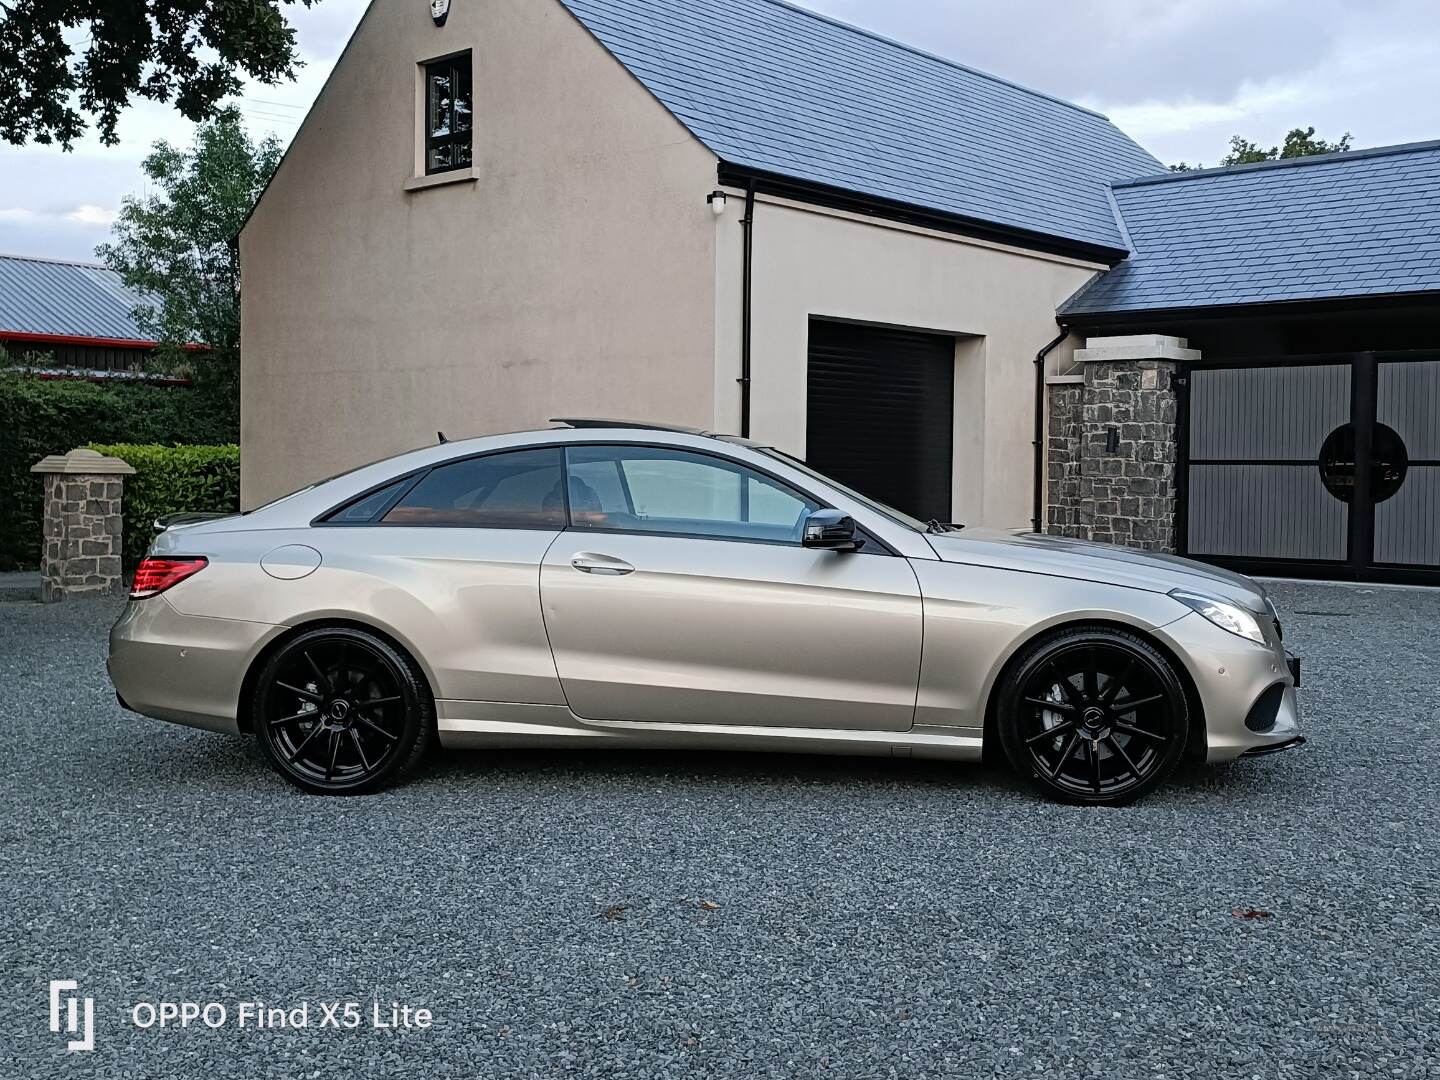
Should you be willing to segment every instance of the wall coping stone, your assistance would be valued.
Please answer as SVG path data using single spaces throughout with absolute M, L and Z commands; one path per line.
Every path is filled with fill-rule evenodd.
M 1200 350 L 1188 348 L 1188 339 L 1164 335 L 1128 335 L 1087 338 L 1085 348 L 1074 351 L 1073 357 L 1076 362 L 1116 362 L 1158 360 L 1177 362 L 1200 360 L 1202 355 Z
M 1064 374 L 1047 376 L 1046 381 L 1047 385 L 1083 385 L 1086 377 L 1082 374 Z
M 30 468 L 31 473 L 54 474 L 107 475 L 133 475 L 136 469 L 119 458 L 105 456 L 94 450 L 76 447 L 66 454 L 47 456 Z

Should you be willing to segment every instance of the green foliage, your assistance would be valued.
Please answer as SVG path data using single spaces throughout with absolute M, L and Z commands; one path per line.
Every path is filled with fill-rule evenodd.
M 254 143 L 245 132 L 239 110 L 228 106 L 197 130 L 192 146 L 186 150 L 158 141 L 141 165 L 153 188 L 149 195 L 126 197 L 112 230 L 112 241 L 97 248 L 97 255 L 146 299 L 135 312 L 136 321 L 159 343 L 157 367 L 190 377 L 196 393 L 212 407 L 229 409 L 238 430 L 240 334 L 240 274 L 237 234 L 280 160 L 281 147 L 273 137 Z
M 1232 136 L 1230 143 L 1230 152 L 1218 163 L 1223 167 L 1349 151 L 1352 147 L 1352 135 L 1347 132 L 1334 143 L 1315 138 L 1315 127 L 1306 128 L 1295 128 L 1288 132 L 1282 146 L 1267 149 L 1238 135 Z M 1186 172 L 1204 168 L 1202 164 L 1179 162 L 1168 167 L 1171 172 Z
M 120 113 L 135 97 L 174 104 L 181 114 L 196 123 L 213 115 L 219 101 L 242 90 L 242 74 L 266 85 L 293 78 L 298 64 L 294 32 L 281 10 L 296 0 L 248 0 L 244 2 L 200 3 L 195 0 L 109 0 L 105 3 L 76 3 L 71 0 L 8 0 L 0 5 L 0 138 L 15 144 L 59 142 L 67 150 L 86 128 L 86 117 L 97 119 L 102 143 L 116 144 L 116 124 Z M 314 0 L 298 0 L 308 7 Z
M 126 444 L 92 444 L 90 448 L 125 461 L 136 469 L 136 474 L 125 479 L 124 498 L 124 565 L 127 572 L 133 568 L 154 538 L 153 524 L 158 516 L 181 511 L 205 511 L 234 512 L 239 510 L 240 456 L 238 445 L 197 445 L 175 446 Z
M 234 442 L 237 433 L 228 416 L 204 409 L 192 390 L 182 387 L 160 387 L 110 382 L 52 381 L 0 370 L 0 572 L 36 566 L 40 555 L 43 499 L 40 479 L 29 472 L 31 465 L 49 454 L 63 453 L 93 441 L 173 444 Z

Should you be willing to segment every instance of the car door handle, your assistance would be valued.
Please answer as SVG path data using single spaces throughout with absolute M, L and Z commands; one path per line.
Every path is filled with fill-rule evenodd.
M 574 555 L 571 560 L 572 567 L 586 573 L 616 576 L 632 573 L 636 567 L 622 560 L 602 554 L 586 552 L 581 552 Z

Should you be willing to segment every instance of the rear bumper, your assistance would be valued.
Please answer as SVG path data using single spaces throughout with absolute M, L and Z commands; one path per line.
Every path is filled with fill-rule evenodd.
M 154 718 L 225 733 L 238 733 L 237 710 L 244 674 L 265 643 L 285 628 L 268 624 L 182 615 L 161 596 L 129 603 L 110 633 L 107 670 L 121 704 L 127 709 Z

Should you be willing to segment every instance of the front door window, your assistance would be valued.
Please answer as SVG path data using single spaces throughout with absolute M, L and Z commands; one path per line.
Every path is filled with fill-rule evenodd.
M 709 538 L 799 543 L 805 518 L 821 504 L 769 476 L 730 460 L 671 448 L 635 446 L 586 446 L 567 448 L 571 525 L 577 529 L 636 531 Z

